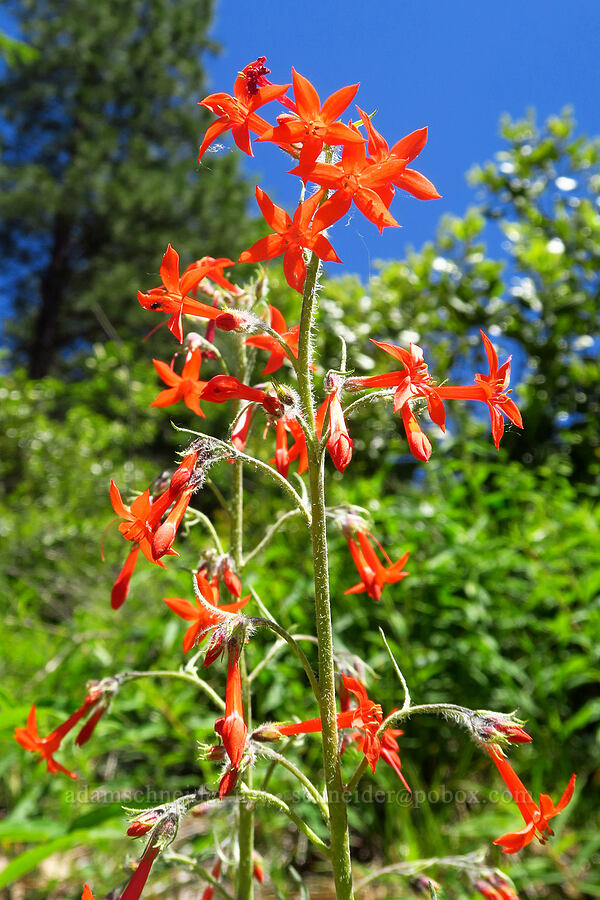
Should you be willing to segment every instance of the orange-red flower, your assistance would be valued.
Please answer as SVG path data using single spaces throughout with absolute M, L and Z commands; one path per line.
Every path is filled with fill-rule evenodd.
M 218 718 L 215 723 L 215 731 L 222 739 L 228 756 L 234 769 L 238 769 L 243 755 L 247 733 L 247 727 L 245 721 L 242 697 L 241 676 L 239 664 L 239 651 L 236 647 L 229 652 L 226 694 L 226 704 L 224 717 Z
M 286 357 L 285 351 L 277 340 L 271 336 L 266 334 L 253 336 L 246 339 L 245 344 L 268 351 L 270 355 L 266 365 L 261 374 L 266 375 L 277 371 L 282 365 Z M 269 303 L 270 327 L 278 333 L 291 350 L 294 356 L 298 357 L 298 344 L 299 324 L 288 330 L 285 319 L 280 311 Z
M 321 437 L 325 416 L 328 411 L 330 431 L 327 446 L 329 453 L 334 464 L 339 471 L 343 472 L 351 460 L 353 444 L 344 417 L 340 396 L 341 384 L 337 384 L 329 394 L 316 413 L 316 423 L 318 436 Z
M 89 886 L 90 885 L 85 884 L 84 887 L 81 900 L 94 900 L 94 898 L 91 890 Z
M 123 892 L 120 896 L 119 900 L 139 900 L 144 887 L 148 878 L 154 861 L 160 852 L 160 846 L 153 844 L 151 840 L 145 850 L 132 877 Z
M 284 122 L 263 132 L 258 141 L 272 141 L 278 144 L 289 144 L 302 143 L 300 158 L 300 166 L 304 169 L 312 167 L 323 148 L 324 144 L 331 145 L 354 143 L 364 143 L 363 137 L 355 130 L 337 120 L 354 98 L 358 89 L 358 84 L 343 87 L 330 96 L 322 106 L 317 91 L 308 79 L 292 69 L 296 116 L 287 116 Z
M 261 404 L 268 413 L 277 414 L 281 409 L 281 403 L 277 398 L 261 390 L 242 383 L 235 376 L 225 375 L 217 375 L 210 379 L 206 384 L 202 392 L 202 399 L 216 403 L 222 403 L 232 399 L 243 399 Z
M 489 371 L 487 375 L 476 373 L 474 386 L 455 386 L 441 387 L 436 389 L 439 396 L 444 399 L 451 399 L 476 400 L 486 403 L 490 413 L 493 440 L 497 450 L 504 431 L 504 421 L 502 413 L 515 425 L 519 428 L 523 427 L 522 417 L 514 401 L 507 396 L 512 392 L 508 388 L 510 381 L 510 356 L 502 366 L 498 366 L 498 357 L 491 342 L 484 332 L 480 330 L 489 366 Z
M 352 728 L 361 731 L 359 746 L 374 773 L 379 758 L 383 758 L 397 773 L 408 790 L 410 790 L 402 774 L 397 742 L 394 737 L 402 733 L 396 729 L 386 729 L 382 736 L 378 737 L 377 732 L 383 720 L 382 707 L 369 698 L 365 687 L 358 679 L 342 674 L 344 688 L 355 696 L 358 702 L 356 707 L 344 710 L 337 714 L 337 725 L 339 729 Z M 272 727 L 283 736 L 318 732 L 322 730 L 321 717 L 298 723 L 279 723 Z
M 214 886 L 210 883 L 205 889 L 202 895 L 201 900 L 212 900 L 214 892 Z M 218 858 L 214 865 L 211 873 L 213 877 L 218 880 L 221 870 L 221 860 L 222 859 Z
M 306 266 L 302 249 L 310 249 L 323 261 L 341 262 L 329 241 L 320 233 L 336 220 L 328 201 L 319 209 L 319 205 L 325 194 L 324 190 L 319 191 L 298 206 L 292 220 L 284 209 L 275 205 L 261 188 L 256 186 L 256 198 L 265 219 L 275 233 L 262 238 L 240 255 L 238 262 L 256 262 L 271 259 L 283 254 L 283 266 L 286 279 L 290 286 L 301 293 L 306 276 Z
M 326 204 L 329 218 L 329 224 L 342 218 L 348 211 L 353 202 L 362 213 L 382 231 L 384 227 L 398 226 L 397 220 L 387 211 L 393 195 L 388 190 L 389 186 L 404 168 L 406 160 L 393 158 L 381 163 L 375 163 L 367 158 L 365 146 L 361 139 L 361 143 L 349 143 L 344 146 L 341 161 L 337 164 L 317 163 L 309 170 L 299 166 L 292 170 L 292 174 L 298 174 L 305 181 L 310 181 L 334 192 Z
M 77 710 L 64 722 L 46 737 L 41 738 L 38 732 L 36 718 L 36 708 L 33 704 L 28 715 L 26 727 L 19 727 L 15 729 L 15 738 L 20 745 L 30 752 L 39 752 L 46 763 L 48 771 L 54 774 L 60 771 L 69 777 L 75 779 L 79 778 L 76 774 L 70 771 L 54 759 L 54 754 L 59 750 L 62 739 L 86 716 L 100 703 L 99 708 L 89 721 L 81 730 L 75 742 L 80 746 L 88 740 L 101 715 L 105 712 L 107 705 L 103 692 L 91 688 L 88 693 L 82 706 Z
M 184 489 L 163 523 L 156 529 L 152 541 L 152 549 L 153 559 L 157 561 L 171 550 L 175 538 L 191 499 L 193 493 L 195 489 L 195 484 Z
M 124 505 L 118 488 L 112 479 L 110 489 L 111 502 L 116 515 L 126 520 L 119 525 L 119 529 L 124 538 L 135 543 L 114 583 L 111 594 L 111 605 L 113 609 L 118 609 L 126 599 L 140 549 L 149 561 L 161 566 L 165 566 L 160 557 L 167 554 L 178 555 L 172 548 L 170 538 L 174 537 L 184 512 L 189 502 L 193 488 L 187 489 L 199 456 L 199 449 L 193 449 L 184 458 L 174 474 L 167 489 L 153 503 L 148 489 L 134 500 L 129 509 Z M 161 527 L 160 523 L 163 516 L 174 502 L 178 512 L 169 518 L 157 541 L 155 536 Z M 182 499 L 179 506 L 176 502 L 183 493 L 186 499 Z M 173 532 L 172 526 L 175 521 L 176 526 Z
M 199 375 L 202 358 L 202 350 L 198 347 L 187 353 L 181 375 L 177 375 L 172 368 L 162 361 L 153 358 L 153 363 L 159 376 L 169 387 L 161 391 L 150 405 L 156 407 L 165 407 L 183 400 L 186 406 L 199 416 L 204 417 L 205 415 L 200 406 L 199 400 L 203 389 L 207 382 L 199 380 Z
M 221 92 L 208 95 L 199 104 L 209 109 L 220 117 L 208 127 L 199 150 L 199 161 L 212 142 L 226 131 L 231 130 L 234 141 L 239 148 L 248 155 L 253 156 L 250 138 L 250 131 L 260 135 L 271 129 L 269 123 L 256 113 L 257 109 L 269 102 L 282 96 L 291 85 L 266 84 L 259 86 L 256 78 L 247 78 L 244 73 L 240 73 L 234 82 L 234 96 Z
M 406 553 L 393 564 L 380 544 L 378 545 L 389 565 L 383 566 L 369 540 L 369 535 L 362 531 L 357 531 L 358 545 L 350 533 L 345 536 L 352 556 L 361 578 L 361 582 L 346 590 L 344 594 L 352 594 L 365 592 L 378 602 L 381 597 L 382 591 L 385 584 L 396 583 L 409 575 L 403 570 L 410 555 Z
M 276 449 L 275 456 L 270 462 L 275 464 L 276 469 L 283 477 L 287 478 L 290 464 L 298 459 L 298 474 L 302 474 L 308 467 L 308 456 L 305 435 L 297 419 L 292 416 L 285 416 L 276 420 Z M 288 432 L 293 438 L 293 444 L 289 448 L 288 441 Z M 263 435 L 266 436 L 269 423 Z
M 421 396 L 427 398 L 428 410 L 432 421 L 445 431 L 445 411 L 436 384 L 430 376 L 421 347 L 411 343 L 409 351 L 397 345 L 371 339 L 374 344 L 400 362 L 403 369 L 379 375 L 353 378 L 352 385 L 364 387 L 396 388 L 393 399 L 395 413 L 412 399 Z
M 376 163 L 384 163 L 391 159 L 401 159 L 408 163 L 412 162 L 425 146 L 427 139 L 427 127 L 412 132 L 394 144 L 391 150 L 382 135 L 373 127 L 370 117 L 357 106 L 368 135 L 368 149 L 369 157 Z M 424 176 L 414 169 L 405 168 L 393 179 L 392 184 L 410 193 L 418 199 L 424 200 L 439 199 L 440 195 L 434 185 Z
M 217 308 L 197 301 L 186 295 L 210 272 L 218 273 L 219 269 L 225 266 L 233 265 L 233 261 L 225 259 L 217 260 L 206 257 L 205 260 L 210 260 L 210 264 L 202 265 L 202 261 L 192 264 L 179 279 L 179 255 L 169 244 L 163 258 L 160 269 L 162 285 L 147 292 L 138 291 L 137 298 L 141 305 L 147 310 L 161 310 L 170 315 L 167 326 L 181 344 L 183 339 L 182 316 L 186 314 L 203 318 L 214 319 L 222 312 Z
M 219 605 L 219 594 L 218 587 L 210 584 L 202 574 L 197 573 L 195 577 L 199 592 L 196 597 L 196 605 L 182 598 L 164 598 L 164 601 L 174 613 L 183 619 L 192 623 L 186 632 L 183 641 L 183 652 L 187 653 L 195 644 L 201 641 L 212 630 L 229 621 L 230 622 L 237 618 L 236 614 L 248 603 L 249 596 L 243 598 L 234 603 Z
M 539 806 L 535 802 L 501 750 L 493 744 L 486 748 L 517 805 L 526 823 L 525 827 L 516 832 L 505 834 L 495 840 L 494 844 L 501 846 L 504 853 L 511 854 L 517 852 L 528 845 L 536 836 L 541 843 L 546 842 L 553 832 L 548 822 L 568 805 L 573 795 L 576 777 L 574 773 L 556 806 L 548 795 L 541 793 Z

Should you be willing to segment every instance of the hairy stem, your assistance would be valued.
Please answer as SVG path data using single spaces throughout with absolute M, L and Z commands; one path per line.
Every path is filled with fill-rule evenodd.
M 238 811 L 238 844 L 239 856 L 236 891 L 237 900 L 253 900 L 253 865 L 254 817 L 252 804 L 241 802 Z M 230 528 L 230 553 L 237 571 L 241 571 L 243 564 L 243 518 L 244 504 L 243 463 L 241 459 L 234 459 L 233 470 Z M 240 664 L 245 719 L 248 729 L 252 729 L 251 693 L 245 655 L 242 654 Z M 237 334 L 236 351 L 236 374 L 241 382 L 245 382 L 248 375 L 248 369 L 245 344 L 242 336 Z M 252 789 L 252 767 L 248 766 L 244 775 L 244 782 L 248 789 Z M 238 400 L 238 410 L 242 408 L 242 402 Z
M 337 900 L 351 900 L 353 893 L 346 804 L 344 799 L 338 745 L 337 716 L 331 611 L 329 590 L 328 555 L 326 532 L 326 514 L 324 484 L 324 454 L 317 437 L 313 404 L 311 363 L 312 335 L 317 298 L 317 284 L 320 262 L 313 252 L 307 268 L 300 322 L 298 364 L 297 368 L 299 393 L 308 431 L 307 443 L 311 508 L 311 535 L 313 554 L 316 624 L 319 653 L 319 702 L 322 725 L 323 761 L 330 819 L 331 855 Z

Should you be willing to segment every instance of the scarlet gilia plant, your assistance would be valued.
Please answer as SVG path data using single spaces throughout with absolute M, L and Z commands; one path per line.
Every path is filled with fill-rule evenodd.
M 357 582 L 347 572 L 334 588 L 345 617 L 382 599 L 401 609 L 409 551 L 399 540 L 384 550 L 367 515 L 355 506 L 326 506 L 326 486 L 333 469 L 337 480 L 351 468 L 360 445 L 353 441 L 352 413 L 362 405 L 381 402 L 401 416 L 411 454 L 426 463 L 433 448 L 421 426 L 423 409 L 442 433 L 446 426 L 446 401 L 479 401 L 490 410 L 493 442 L 498 449 L 506 420 L 520 429 L 524 424 L 509 389 L 510 358 L 501 364 L 491 340 L 481 331 L 489 372 L 475 374 L 473 385 L 451 384 L 452 373 L 429 373 L 426 350 L 373 338 L 381 370 L 364 377 L 354 375 L 343 344 L 339 367 L 325 372 L 318 355 L 317 296 L 324 262 L 341 262 L 326 232 L 354 206 L 381 230 L 399 224 L 390 210 L 398 188 L 423 201 L 440 197 L 430 180 L 409 166 L 426 145 L 427 129 L 419 128 L 390 146 L 359 106 L 355 123 L 343 123 L 359 85 L 340 86 L 323 104 L 310 80 L 292 69 L 291 84 L 271 84 L 263 56 L 236 73 L 233 94 L 213 93 L 200 102 L 216 116 L 201 141 L 200 158 L 228 131 L 244 154 L 269 142 L 293 159 L 300 200 L 292 213 L 276 205 L 259 185 L 255 199 L 270 231 L 250 248 L 231 247 L 231 259 L 201 255 L 180 274 L 179 255 L 169 244 L 160 263 L 161 284 L 137 295 L 144 310 L 162 312 L 176 341 L 172 361 L 152 360 L 160 385 L 153 407 L 175 406 L 192 438 L 174 471 L 162 472 L 152 486 L 110 484 L 110 499 L 128 555 L 107 596 L 127 635 L 127 615 L 120 609 L 129 593 L 137 595 L 135 568 L 140 551 L 159 576 L 168 557 L 178 557 L 191 575 L 193 598 L 165 597 L 164 604 L 184 623 L 182 652 L 172 670 L 123 672 L 89 687 L 83 705 L 44 738 L 39 735 L 35 706 L 14 736 L 25 749 L 41 756 L 51 774 L 77 776 L 54 758 L 70 731 L 79 726 L 76 745 L 88 741 L 117 689 L 143 677 L 172 678 L 193 685 L 199 694 L 195 738 L 202 742 L 208 786 L 199 783 L 196 791 L 163 806 L 134 811 L 126 834 L 148 842 L 124 887 L 100 886 L 125 900 L 138 899 L 155 865 L 182 865 L 204 884 L 204 893 L 250 900 L 254 883 L 280 868 L 280 843 L 275 859 L 255 862 L 255 819 L 274 810 L 287 817 L 330 868 L 338 900 L 354 896 L 347 804 L 368 767 L 379 778 L 382 760 L 394 770 L 405 791 L 410 791 L 401 762 L 418 743 L 413 733 L 416 715 L 440 715 L 465 729 L 498 770 L 526 822 L 524 828 L 495 839 L 506 853 L 516 853 L 536 838 L 545 843 L 552 834 L 549 822 L 572 800 L 575 776 L 556 805 L 544 793 L 536 804 L 505 757 L 505 749 L 532 740 L 515 714 L 471 709 L 451 703 L 413 704 L 405 677 L 381 634 L 399 682 L 399 702 L 387 715 L 372 697 L 367 664 L 349 660 L 338 646 L 330 593 L 327 519 L 339 526 L 348 545 L 343 566 L 357 569 Z M 292 520 L 301 525 L 314 573 L 314 634 L 294 636 L 246 585 L 253 581 L 252 563 Z M 398 864 L 416 892 L 439 889 L 425 869 L 455 867 L 482 896 L 515 900 L 510 880 L 470 852 L 458 856 Z M 253 691 L 256 675 L 268 665 L 276 672 L 277 653 L 286 646 L 308 686 L 305 708 L 276 710 L 276 723 L 260 721 L 264 697 Z M 264 534 L 249 536 L 244 509 L 244 477 L 248 470 L 280 491 L 283 509 Z M 269 298 L 265 268 L 249 283 L 241 284 L 234 262 L 255 264 L 281 258 L 285 278 L 299 304 L 290 325 Z M 170 848 L 182 816 L 211 817 L 191 855 Z M 218 463 L 229 489 L 213 486 L 221 507 L 213 518 L 195 507 L 194 498 Z M 302 803 L 293 805 L 267 788 L 282 771 L 297 782 L 316 813 L 307 821 Z M 321 735 L 323 774 L 302 769 L 302 735 Z M 229 429 L 220 437 L 196 430 L 212 415 L 214 403 L 231 414 Z M 275 642 L 265 656 L 254 636 L 260 631 Z M 212 729 L 197 726 L 211 706 Z M 199 319 L 207 322 L 205 335 L 198 334 Z M 119 570 L 117 547 L 110 561 Z M 274 108 L 274 122 L 262 117 Z M 285 577 L 273 568 L 270 579 Z M 287 697 L 284 684 L 276 696 Z

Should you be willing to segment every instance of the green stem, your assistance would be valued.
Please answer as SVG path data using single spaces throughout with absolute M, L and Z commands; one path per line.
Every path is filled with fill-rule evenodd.
M 283 812 L 325 855 L 329 856 L 331 851 L 325 843 L 285 802 L 275 795 L 263 791 L 251 790 L 241 783 L 239 792 L 250 804 L 261 803 L 267 806 Z
M 236 900 L 253 900 L 253 865 L 254 821 L 253 804 L 241 802 L 238 811 L 238 865 L 236 891 Z M 233 464 L 232 493 L 230 527 L 230 553 L 233 559 L 235 570 L 241 571 L 243 564 L 243 521 L 244 503 L 243 462 L 238 457 Z M 245 719 L 249 732 L 252 728 L 251 693 L 245 655 L 241 654 L 240 666 Z M 245 343 L 242 335 L 237 335 L 236 350 L 236 374 L 241 382 L 245 382 L 248 375 L 248 369 Z M 244 787 L 252 789 L 252 767 L 248 766 L 244 775 Z M 238 401 L 238 410 L 242 408 L 242 402 Z
M 346 803 L 344 798 L 338 746 L 337 715 L 331 610 L 329 591 L 328 557 L 324 481 L 324 454 L 316 434 L 313 400 L 311 364 L 312 334 L 317 298 L 317 284 L 320 262 L 313 252 L 307 267 L 299 329 L 298 388 L 304 414 L 310 435 L 307 439 L 311 509 L 311 534 L 313 554 L 316 624 L 319 653 L 319 668 L 320 710 L 322 725 L 323 761 L 330 821 L 331 855 L 337 900 L 349 900 L 353 897 L 352 878 Z
M 278 518 L 274 524 L 270 527 L 257 545 L 247 555 L 244 560 L 244 565 L 246 565 L 259 554 L 270 541 L 287 520 L 298 515 L 300 511 L 297 509 L 293 509 L 288 511 Z
M 155 677 L 166 677 L 188 681 L 205 692 L 220 710 L 224 710 L 225 704 L 222 699 L 209 684 L 201 679 L 196 675 L 190 672 L 163 670 L 156 670 L 143 672 L 133 671 L 124 673 L 120 676 L 124 681 L 132 681 L 140 678 Z
M 252 623 L 256 626 L 269 628 L 281 637 L 291 648 L 301 663 L 304 669 L 312 688 L 317 701 L 320 701 L 320 690 L 319 685 L 309 661 L 306 655 L 292 635 L 274 621 L 270 619 L 258 617 L 251 617 Z
M 203 866 L 191 858 L 182 854 L 172 852 L 168 852 L 164 857 L 167 862 L 171 861 L 180 863 L 189 867 L 200 875 L 202 879 L 211 885 L 218 894 L 227 900 L 234 900 L 233 895 L 229 893 L 223 885 Z
M 285 768 L 297 778 L 318 806 L 325 821 L 328 822 L 329 816 L 327 805 L 320 793 L 304 773 L 288 760 L 286 756 L 280 754 L 268 747 L 264 746 L 261 749 L 261 754 L 267 758 L 273 760 Z

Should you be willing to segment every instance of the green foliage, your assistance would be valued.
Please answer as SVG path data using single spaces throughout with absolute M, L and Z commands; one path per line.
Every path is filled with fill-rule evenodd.
M 0 174 L 0 251 L 9 295 L 13 298 L 17 315 L 10 328 L 18 360 L 27 359 L 31 373 L 38 376 L 73 365 L 72 357 L 92 342 L 123 335 L 140 338 L 150 327 L 135 298 L 137 290 L 157 285 L 160 260 L 169 241 L 180 252 L 186 265 L 200 255 L 223 256 L 242 248 L 250 236 L 244 216 L 249 189 L 240 178 L 233 154 L 214 155 L 194 172 L 200 138 L 212 116 L 196 104 L 204 92 L 203 55 L 216 49 L 206 36 L 212 12 L 212 0 L 147 0 L 124 3 L 117 0 L 91 4 L 83 0 L 10 0 L 9 9 L 18 18 L 24 36 L 37 55 L 34 59 L 15 63 L 3 73 L 0 89 L 0 114 L 3 120 Z
M 392 770 L 380 761 L 375 779 L 368 772 L 350 809 L 357 867 L 488 848 L 488 861 L 510 872 L 522 895 L 598 897 L 600 884 L 591 862 L 600 850 L 596 788 L 600 731 L 600 581 L 597 564 L 600 524 L 597 502 L 598 426 L 595 417 L 598 383 L 596 144 L 572 136 L 570 119 L 552 119 L 539 134 L 531 121 L 505 125 L 510 151 L 475 177 L 488 192 L 485 208 L 444 224 L 435 243 L 383 268 L 367 286 L 350 277 L 326 283 L 321 294 L 322 366 L 339 368 L 339 333 L 349 342 L 349 364 L 360 373 L 385 370 L 367 338 L 421 343 L 434 375 L 467 383 L 484 366 L 478 329 L 482 326 L 505 352 L 514 352 L 516 395 L 526 430 L 508 429 L 499 455 L 492 447 L 487 416 L 453 405 L 448 438 L 433 430 L 434 455 L 427 466 L 416 466 L 390 405 L 369 405 L 350 420 L 356 455 L 343 480 L 331 467 L 328 503 L 352 502 L 369 510 L 374 533 L 394 560 L 410 549 L 409 579 L 385 588 L 381 602 L 343 592 L 357 581 L 343 537 L 331 526 L 331 570 L 337 649 L 359 655 L 373 670 L 368 687 L 387 713 L 404 699 L 378 632 L 381 625 L 409 684 L 414 702 L 446 701 L 506 711 L 518 708 L 535 743 L 510 750 L 513 763 L 534 796 L 542 790 L 557 800 L 573 770 L 579 773 L 576 793 L 549 846 L 507 860 L 489 846 L 496 836 L 518 827 L 520 817 L 486 756 L 450 723 L 413 716 L 400 740 L 403 769 L 415 795 L 409 802 Z M 0 562 L 8 597 L 0 695 L 2 804 L 10 810 L 0 840 L 12 862 L 3 884 L 19 872 L 30 898 L 64 897 L 65 876 L 48 868 L 41 883 L 32 866 L 61 847 L 74 885 L 84 880 L 107 889 L 126 878 L 124 840 L 120 806 L 151 806 L 163 789 L 172 792 L 218 782 L 218 765 L 197 759 L 196 740 L 209 741 L 216 710 L 190 683 L 148 678 L 124 686 L 90 743 L 80 749 L 66 742 L 58 757 L 82 775 L 80 784 L 50 777 L 11 737 L 35 701 L 42 730 L 50 730 L 82 701 L 87 680 L 130 669 L 164 669 L 179 665 L 184 624 L 161 603 L 162 596 L 191 597 L 188 571 L 208 542 L 201 525 L 177 542 L 182 559 L 169 561 L 166 572 L 140 562 L 126 604 L 117 613 L 109 609 L 109 590 L 127 549 L 115 529 L 105 539 L 106 564 L 98 561 L 99 538 L 111 517 L 107 481 L 112 475 L 128 496 L 142 491 L 185 444 L 185 436 L 171 431 L 169 421 L 222 434 L 228 410 L 216 407 L 200 425 L 184 407 L 162 412 L 148 407 L 157 390 L 147 350 L 115 342 L 82 358 L 71 385 L 53 377 L 31 382 L 20 370 L 3 379 L 0 409 L 1 523 Z M 285 627 L 301 635 L 313 632 L 312 578 L 301 521 L 292 518 L 243 576 Z M 297 661 L 283 649 L 256 677 L 254 721 L 312 717 L 317 713 Z M 292 864 L 303 876 L 320 868 L 284 819 L 259 813 L 257 843 L 275 887 L 286 896 Z M 260 474 L 246 473 L 246 551 L 256 544 L 282 509 L 281 497 Z M 233 821 L 221 812 L 194 819 L 181 845 L 210 865 L 214 832 L 226 843 Z M 510 264 L 490 258 L 483 241 L 496 221 L 507 232 L 514 254 Z M 270 268 L 270 299 L 284 310 L 290 326 L 298 320 L 298 303 Z M 319 772 L 319 737 L 292 740 L 285 753 Z M 208 487 L 192 501 L 226 536 L 227 519 Z M 259 664 L 274 642 L 261 631 L 245 647 L 250 669 Z M 251 451 L 267 461 L 274 454 L 272 428 L 264 441 L 258 416 L 251 437 Z M 155 896 L 174 896 L 168 867 L 158 865 L 151 886 Z M 450 896 L 465 896 L 465 883 L 452 873 L 432 872 Z M 210 472 L 216 486 L 226 495 L 232 470 L 225 462 Z M 217 663 L 205 674 L 219 694 L 224 691 L 224 668 Z M 318 814 L 296 793 L 297 809 L 318 832 Z M 290 795 L 296 786 L 288 773 L 275 773 L 272 784 Z M 344 752 L 344 775 L 349 778 L 360 756 L 352 746 Z M 565 190 L 556 179 L 576 177 L 582 190 Z M 406 896 L 405 883 L 387 882 L 394 896 Z M 560 253 L 547 250 L 554 237 L 566 247 Z M 385 806 L 375 798 L 379 788 L 392 798 Z M 85 846 L 85 856 L 70 855 L 66 847 Z M 313 662 L 316 648 L 308 641 L 303 646 Z

